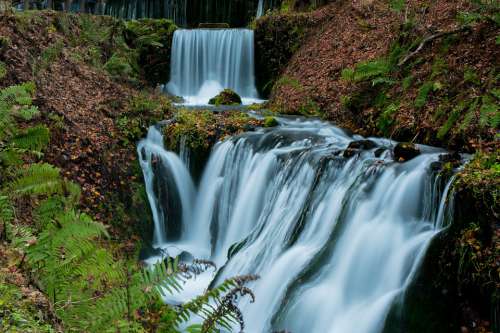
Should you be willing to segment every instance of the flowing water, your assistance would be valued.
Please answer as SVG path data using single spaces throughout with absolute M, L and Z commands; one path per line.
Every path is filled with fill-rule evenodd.
M 286 329 L 292 332 L 341 332 L 374 333 L 383 331 L 385 319 L 394 302 L 401 297 L 412 280 L 432 239 L 447 224 L 447 197 L 451 181 L 445 182 L 431 167 L 444 151 L 421 145 L 422 154 L 406 163 L 394 162 L 390 149 L 395 143 L 386 139 L 370 138 L 376 145 L 374 149 L 360 151 L 351 157 L 343 157 L 343 152 L 352 140 L 360 140 L 327 123 L 279 118 L 281 126 L 271 129 L 264 129 L 225 140 L 214 147 L 199 184 L 195 185 L 186 166 L 189 154 L 182 152 L 183 160 L 177 154 L 163 150 L 161 133 L 154 126 L 138 148 L 155 223 L 155 246 L 165 248 L 172 255 L 186 250 L 196 257 L 214 260 L 220 269 L 217 275 L 204 276 L 186 287 L 186 293 L 177 297 L 179 302 L 198 294 L 210 283 L 218 283 L 234 275 L 257 274 L 262 277 L 251 286 L 256 295 L 256 303 L 241 302 L 247 332 L 255 333 Z
M 229 88 L 238 93 L 246 104 L 256 101 L 258 96 L 255 86 L 254 69 L 254 34 L 252 30 L 246 29 L 181 29 L 174 32 L 171 61 L 171 78 L 165 89 L 173 95 L 182 96 L 187 104 L 196 105 L 208 104 L 209 99 L 215 96 L 225 88 Z

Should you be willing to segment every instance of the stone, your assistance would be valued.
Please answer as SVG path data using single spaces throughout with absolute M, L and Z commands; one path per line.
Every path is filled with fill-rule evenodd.
M 376 147 L 376 143 L 370 140 L 356 140 L 358 141 L 353 141 L 349 144 L 348 148 L 355 149 L 368 150 L 372 149 Z
M 225 89 L 216 96 L 209 100 L 209 104 L 212 105 L 218 106 L 223 105 L 241 105 L 242 103 L 241 97 L 235 92 L 233 90 L 229 89 Z
M 421 154 L 420 150 L 415 144 L 411 143 L 398 143 L 394 149 L 394 157 L 396 161 L 403 162 L 404 162 L 412 159 Z
M 269 116 L 264 118 L 264 127 L 268 128 L 271 127 L 275 127 L 279 125 L 279 124 L 275 117 Z

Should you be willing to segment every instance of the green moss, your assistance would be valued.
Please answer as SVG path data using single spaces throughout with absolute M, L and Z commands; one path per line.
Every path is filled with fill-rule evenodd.
M 209 100 L 209 104 L 218 106 L 223 105 L 238 105 L 242 104 L 242 102 L 241 98 L 237 93 L 230 89 L 224 89 L 224 90 L 214 97 Z
M 164 96 L 144 92 L 144 93 L 131 97 L 126 105 L 125 110 L 116 120 L 116 124 L 121 133 L 121 140 L 123 144 L 127 146 L 132 142 L 136 142 L 144 136 L 150 126 L 162 120 L 169 118 L 172 113 L 172 106 L 170 100 Z M 116 105 L 116 109 L 121 106 Z
M 264 120 L 264 127 L 268 127 L 267 128 L 271 127 L 275 127 L 279 125 L 279 124 L 275 117 L 270 116 L 266 116 Z

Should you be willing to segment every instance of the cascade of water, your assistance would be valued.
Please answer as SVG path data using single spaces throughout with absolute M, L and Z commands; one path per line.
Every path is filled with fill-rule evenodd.
M 334 126 L 316 121 L 302 122 L 281 119 L 282 127 L 242 135 L 217 144 L 207 165 L 195 201 L 183 202 L 182 208 L 194 202 L 192 219 L 183 218 L 183 237 L 177 242 L 164 243 L 192 250 L 194 256 L 207 255 L 222 268 L 214 282 L 219 282 L 228 277 L 244 274 L 259 274 L 262 278 L 253 285 L 257 304 L 240 303 L 249 332 L 265 332 L 285 329 L 294 332 L 381 332 L 385 319 L 394 300 L 403 294 L 413 277 L 432 238 L 442 229 L 449 185 L 445 187 L 430 166 L 443 151 L 422 145 L 423 154 L 405 163 L 394 162 L 389 151 L 376 158 L 374 149 L 363 151 L 350 158 L 343 157 L 342 152 L 354 138 Z M 192 191 L 192 181 L 184 173 L 175 172 L 179 177 L 172 186 L 184 191 Z M 153 172 L 150 154 L 140 153 L 147 186 Z M 168 152 L 152 149 L 152 137 L 140 145 L 159 155 Z M 150 198 L 154 210 L 159 211 L 162 204 L 152 191 Z M 384 139 L 370 139 L 380 147 L 386 147 L 395 143 Z M 164 232 L 164 228 L 157 226 L 154 233 Z M 172 167 L 178 168 L 178 164 L 170 163 Z
M 140 141 L 138 145 L 138 149 L 139 161 L 144 175 L 146 191 L 153 215 L 154 227 L 154 246 L 160 246 L 166 243 L 169 230 L 165 227 L 170 225 L 173 228 L 179 229 L 180 234 L 182 227 L 190 224 L 192 208 L 191 203 L 195 195 L 195 188 L 187 168 L 177 155 L 164 149 L 162 133 L 155 127 L 151 127 L 146 138 Z M 179 210 L 181 216 L 180 221 L 170 220 L 166 210 L 172 209 Z M 175 195 L 170 194 L 174 186 Z M 173 184 L 169 180 L 170 176 L 173 180 Z M 167 202 L 174 203 L 167 206 Z M 168 187 L 162 190 L 162 186 Z M 167 195 L 166 199 L 162 192 Z
M 257 98 L 254 75 L 254 35 L 252 30 L 244 29 L 181 29 L 174 32 L 171 62 L 171 78 L 166 88 L 170 93 L 184 98 L 188 104 L 208 104 L 209 99 L 213 97 L 226 87 L 235 91 L 242 97 L 244 102 L 250 103 Z
M 264 0 L 259 0 L 258 4 L 256 17 L 258 18 L 262 16 L 264 11 Z

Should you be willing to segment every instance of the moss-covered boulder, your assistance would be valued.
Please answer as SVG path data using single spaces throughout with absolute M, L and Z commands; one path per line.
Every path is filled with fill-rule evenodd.
M 398 143 L 394 149 L 394 157 L 396 161 L 398 161 L 402 162 L 410 160 L 419 155 L 420 155 L 420 150 L 415 144 L 411 143 Z
M 242 104 L 242 102 L 241 98 L 237 93 L 230 89 L 224 89 L 224 90 L 214 97 L 209 100 L 209 104 L 218 106 L 225 105 L 238 105 Z
M 269 116 L 268 116 L 264 118 L 264 127 L 268 128 L 273 127 L 275 127 L 279 125 L 279 124 L 275 117 Z
M 170 150 L 176 151 L 180 151 L 181 146 L 190 150 L 190 167 L 195 179 L 199 179 L 205 164 L 208 158 L 213 145 L 228 136 L 254 130 L 257 127 L 263 125 L 263 121 L 253 118 L 242 112 L 236 111 L 228 111 L 217 113 L 206 110 L 202 111 L 186 110 L 179 110 L 174 116 L 173 121 L 169 122 L 163 129 L 165 146 Z
M 171 48 L 174 31 L 178 28 L 172 21 L 165 19 L 141 19 L 126 22 L 126 28 L 124 32 L 126 42 L 132 48 L 137 49 L 138 59 L 138 63 L 140 67 L 142 76 L 152 85 L 164 83 L 168 81 L 170 76 L 170 66 Z

